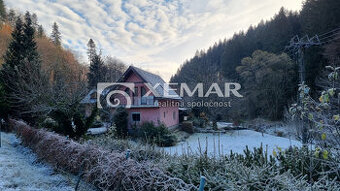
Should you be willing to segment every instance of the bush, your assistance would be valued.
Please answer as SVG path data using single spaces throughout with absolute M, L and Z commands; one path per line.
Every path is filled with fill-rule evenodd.
M 141 163 L 131 159 L 125 160 L 125 153 L 114 151 L 111 152 L 91 145 L 81 144 L 65 138 L 52 132 L 48 132 L 42 129 L 35 129 L 20 121 L 11 120 L 11 125 L 21 139 L 23 144 L 30 147 L 37 155 L 41 159 L 52 164 L 55 168 L 63 169 L 75 174 L 82 173 L 85 180 L 95 185 L 101 190 L 134 190 L 147 191 L 170 190 L 187 190 L 192 191 L 197 190 L 196 186 L 189 184 L 178 178 L 171 176 L 160 169 L 149 163 Z
M 58 127 L 58 123 L 56 121 L 49 117 L 48 117 L 39 125 L 41 128 L 45 128 L 54 129 Z
M 136 132 L 134 137 L 139 138 L 151 144 L 156 144 L 159 146 L 165 146 L 163 147 L 171 146 L 175 145 L 177 141 L 177 137 L 170 132 L 165 125 L 162 125 L 156 126 L 151 122 L 144 122 L 140 128 L 136 128 L 135 130 Z
M 114 116 L 114 120 L 113 118 L 116 128 L 116 129 L 115 133 L 117 137 L 122 138 L 126 138 L 128 134 L 128 115 L 127 111 L 123 108 L 117 108 L 115 111 Z
M 193 125 L 196 127 L 205 128 L 206 126 L 205 120 L 200 118 L 194 118 L 193 121 Z
M 54 111 L 51 113 L 51 117 L 57 122 L 57 126 L 54 125 L 50 126 L 55 132 L 65 135 L 69 136 L 71 138 L 79 138 L 84 135 L 87 131 L 92 125 L 97 114 L 98 110 L 97 108 L 94 109 L 91 115 L 87 118 L 76 108 L 75 109 L 70 111 L 71 110 L 58 109 Z
M 193 134 L 194 132 L 193 126 L 193 122 L 191 121 L 184 121 L 181 125 L 181 130 L 190 134 Z

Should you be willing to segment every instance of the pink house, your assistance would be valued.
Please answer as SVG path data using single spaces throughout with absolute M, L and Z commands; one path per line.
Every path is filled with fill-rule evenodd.
M 168 88 L 164 80 L 159 76 L 136 67 L 130 66 L 117 83 L 129 83 L 133 84 L 133 89 L 123 86 L 116 87 L 119 91 L 125 92 L 128 96 L 117 95 L 111 97 L 112 103 L 114 103 L 113 99 L 119 99 L 120 103 L 120 106 L 125 106 L 129 115 L 128 119 L 129 127 L 138 126 L 145 122 L 152 122 L 155 124 L 163 124 L 169 127 L 176 127 L 179 123 L 179 104 L 180 98 L 177 93 L 170 88 Z M 94 95 L 97 94 L 96 90 L 91 90 L 89 94 L 83 99 L 82 103 L 90 106 L 96 103 L 97 97 Z M 111 112 L 112 114 L 116 108 L 111 108 Z M 89 115 L 91 111 L 87 109 L 87 115 Z M 126 107 L 129 100 L 130 102 L 129 107 Z

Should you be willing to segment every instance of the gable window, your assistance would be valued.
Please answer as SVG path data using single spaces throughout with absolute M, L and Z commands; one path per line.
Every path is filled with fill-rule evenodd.
M 132 121 L 135 122 L 140 122 L 140 113 L 132 113 Z
M 138 97 L 138 87 L 135 87 L 134 92 L 134 96 L 137 97 Z
M 146 91 L 145 87 L 141 87 L 141 94 L 142 98 L 146 93 Z

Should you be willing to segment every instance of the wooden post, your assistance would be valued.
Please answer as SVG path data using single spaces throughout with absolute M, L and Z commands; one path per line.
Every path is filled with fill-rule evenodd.
M 201 176 L 200 181 L 199 191 L 204 191 L 205 181 L 206 183 L 206 178 L 203 176 Z

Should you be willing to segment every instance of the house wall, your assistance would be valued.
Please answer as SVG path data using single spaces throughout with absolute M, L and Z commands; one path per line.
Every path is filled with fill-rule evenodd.
M 179 110 L 178 103 L 177 105 L 175 104 L 179 101 L 172 101 L 172 102 L 169 107 L 164 107 L 164 105 L 169 105 L 169 100 L 161 100 L 159 101 L 160 109 L 160 116 L 161 122 L 162 122 L 168 127 L 170 127 L 175 126 L 179 124 Z M 175 119 L 174 117 L 175 114 Z M 165 117 L 164 115 L 165 113 Z
M 166 107 L 161 107 L 161 102 L 165 104 L 166 100 L 159 100 L 159 103 L 160 107 L 140 108 L 133 108 L 127 109 L 129 114 L 128 123 L 129 121 L 129 127 L 131 127 L 135 124 L 132 120 L 132 113 L 136 112 L 141 114 L 140 115 L 141 119 L 139 125 L 140 125 L 144 122 L 152 122 L 156 125 L 159 125 L 159 123 L 162 123 L 169 127 L 173 126 L 178 125 L 179 121 L 179 113 L 178 106 Z M 143 81 L 137 74 L 133 73 L 128 76 L 125 82 L 128 82 L 135 83 L 135 87 L 139 88 L 138 89 L 138 95 L 132 95 L 131 91 L 130 94 L 131 99 L 133 96 L 137 97 L 141 97 L 141 87 L 144 87 L 148 92 L 148 88 L 144 85 Z M 122 104 L 126 103 L 126 100 L 122 99 L 121 95 L 116 97 L 116 98 L 120 99 Z M 175 119 L 173 118 L 173 114 L 175 111 Z M 125 87 L 120 90 L 125 91 Z M 152 92 L 149 96 L 153 96 Z M 165 116 L 164 118 L 164 114 L 165 112 Z
M 136 97 L 141 97 L 141 87 L 143 87 L 147 90 L 145 91 L 149 91 L 149 89 L 144 84 L 143 80 L 137 75 L 133 73 L 126 79 L 125 83 L 135 83 L 134 87 L 138 88 L 137 92 L 138 93 L 133 95 L 131 90 L 129 93 L 130 98 L 126 98 L 122 95 L 118 94 L 115 94 L 115 98 L 119 99 L 120 100 L 120 104 L 124 105 L 128 102 L 127 101 L 126 99 L 130 99 L 130 100 L 132 104 L 133 99 L 131 98 Z M 121 91 L 125 91 L 126 87 L 124 87 L 122 86 L 120 90 Z M 152 92 L 151 94 L 150 92 L 149 96 L 153 96 Z
M 130 128 L 131 127 L 135 124 L 132 120 L 132 113 L 140 113 L 141 120 L 139 124 L 136 125 L 140 125 L 144 123 L 145 122 L 152 122 L 156 125 L 158 125 L 160 120 L 159 108 L 130 108 L 132 109 L 128 109 L 129 115 L 129 119 L 128 119 Z

